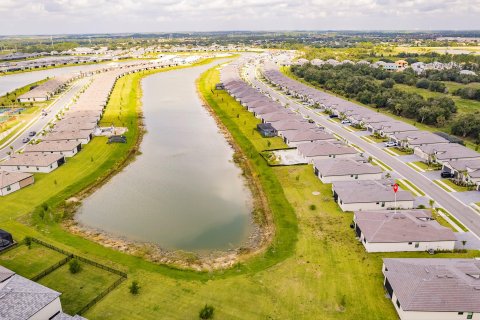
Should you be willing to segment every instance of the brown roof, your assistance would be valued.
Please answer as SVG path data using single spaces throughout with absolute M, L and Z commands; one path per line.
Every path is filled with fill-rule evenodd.
M 382 259 L 386 268 L 385 274 L 403 310 L 408 311 L 437 312 L 480 312 L 480 261 L 476 259 L 445 259 L 441 258 L 405 259 L 389 259 Z
M 0 171 L 0 188 L 3 188 L 11 185 L 15 183 L 23 180 L 28 178 L 32 176 L 32 174 L 28 173 L 16 172 L 12 172 Z
M 386 243 L 409 242 L 420 241 L 424 242 L 445 241 L 455 241 L 456 237 L 451 229 L 442 226 L 435 220 L 431 219 L 431 213 L 427 210 L 403 210 L 395 214 L 390 210 L 382 211 L 361 211 L 355 212 L 355 221 L 368 242 L 373 243 Z
M 22 154 L 16 154 L 12 155 L 9 159 L 3 162 L 0 162 L 0 166 L 37 166 L 41 167 L 48 166 L 53 163 L 63 158 L 62 155 L 47 153 L 26 153 Z
M 43 141 L 37 144 L 28 144 L 25 148 L 25 153 L 32 152 L 54 152 L 71 151 L 80 145 L 80 142 L 76 141 L 58 140 L 52 141 Z

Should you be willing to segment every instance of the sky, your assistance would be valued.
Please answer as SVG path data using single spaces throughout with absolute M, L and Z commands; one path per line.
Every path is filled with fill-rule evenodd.
M 480 0 L 302 0 L 173 0 L 0 0 L 0 35 L 39 34 L 102 33 L 145 32 L 259 30 L 456 30 L 480 30 Z

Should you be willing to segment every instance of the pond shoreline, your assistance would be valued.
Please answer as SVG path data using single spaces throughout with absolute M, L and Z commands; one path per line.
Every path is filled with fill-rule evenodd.
M 145 77 L 158 73 L 154 72 L 147 75 L 143 75 L 137 79 L 135 85 L 139 92 L 136 103 L 137 123 L 139 130 L 136 140 L 122 162 L 94 184 L 81 192 L 76 196 L 68 199 L 64 209 L 70 212 L 71 219 L 66 220 L 62 225 L 72 233 L 88 239 L 107 247 L 157 263 L 164 264 L 184 269 L 189 269 L 201 271 L 209 270 L 226 269 L 243 260 L 264 250 L 272 237 L 272 224 L 269 218 L 267 202 L 259 181 L 252 174 L 252 168 L 248 165 L 248 160 L 238 145 L 234 142 L 233 138 L 206 102 L 199 90 L 198 83 L 196 87 L 197 93 L 201 100 L 204 108 L 214 120 L 218 129 L 234 152 L 233 160 L 242 172 L 242 179 L 252 194 L 253 209 L 250 214 L 252 229 L 247 240 L 235 248 L 227 250 L 207 250 L 195 252 L 190 252 L 179 250 L 167 250 L 155 243 L 130 240 L 126 237 L 118 236 L 102 230 L 85 226 L 75 220 L 74 216 L 82 201 L 101 187 L 131 163 L 139 153 L 139 148 L 145 133 L 142 108 L 142 89 L 141 82 Z M 256 223 L 255 213 L 260 210 L 264 212 L 262 216 L 267 218 L 265 223 Z

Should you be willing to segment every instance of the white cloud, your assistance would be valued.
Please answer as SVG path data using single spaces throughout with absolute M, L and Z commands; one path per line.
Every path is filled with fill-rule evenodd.
M 480 29 L 480 20 L 477 16 L 480 12 L 480 0 L 302 0 L 228 0 L 65 0 L 0 0 L 0 12 L 3 16 L 0 20 L 0 33 L 5 34 L 61 33 L 90 32 L 117 32 L 140 31 L 229 30 L 236 29 L 250 30 L 309 29 L 423 29 Z

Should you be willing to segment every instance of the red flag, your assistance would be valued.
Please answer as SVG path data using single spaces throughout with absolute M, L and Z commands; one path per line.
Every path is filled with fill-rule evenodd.
M 397 192 L 399 187 L 398 184 L 395 183 L 393 186 L 393 190 L 396 194 Z

